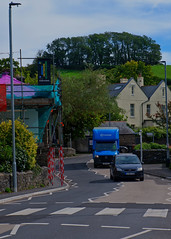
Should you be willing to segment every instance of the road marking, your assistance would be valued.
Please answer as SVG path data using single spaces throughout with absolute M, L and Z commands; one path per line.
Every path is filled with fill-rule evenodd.
M 75 207 L 71 208 L 67 207 L 67 208 L 62 209 L 55 212 L 51 213 L 51 215 L 64 214 L 71 215 L 80 211 L 86 208 L 84 207 L 77 207 L 73 208 Z
M 4 209 L 0 209 L 0 212 L 6 210 Z
M 20 224 L 16 224 L 12 230 L 10 234 L 11 235 L 16 235 L 17 232 L 21 225 Z
M 145 217 L 161 217 L 166 218 L 167 217 L 168 209 L 148 209 L 144 215 L 142 216 Z
M 21 223 L 21 225 L 49 225 L 49 223 Z
M 23 216 L 32 214 L 46 209 L 47 208 L 39 208 L 35 209 L 37 208 L 31 209 L 33 208 L 29 208 L 19 211 L 9 214 L 5 215 L 8 216 L 21 216 L 22 215 Z
M 11 237 L 13 235 L 6 235 L 1 237 L 0 238 L 1 239 Z
M 67 226 L 80 227 L 89 227 L 89 225 L 83 224 L 60 224 L 63 226 Z
M 44 205 L 48 203 L 46 202 L 31 202 L 28 204 L 33 205 Z
M 143 230 L 153 230 L 166 231 L 171 231 L 171 229 L 163 228 L 143 228 Z
M 107 228 L 120 229 L 130 229 L 130 227 L 118 226 L 102 226 L 104 225 L 100 226 L 103 228 Z
M 75 202 L 73 202 L 56 202 L 56 204 L 71 204 Z
M 117 216 L 125 210 L 125 208 L 106 208 L 97 213 L 94 215 L 110 215 Z
M 150 232 L 152 231 L 150 230 L 146 230 L 144 231 L 143 231 L 139 233 L 134 234 L 126 237 L 120 239 L 128 239 L 139 236 L 140 235 Z

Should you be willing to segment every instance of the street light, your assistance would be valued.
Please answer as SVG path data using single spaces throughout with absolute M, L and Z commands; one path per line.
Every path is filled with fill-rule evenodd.
M 13 180 L 14 192 L 17 192 L 17 171 L 16 167 L 15 150 L 15 122 L 14 101 L 14 97 L 13 80 L 13 60 L 12 43 L 12 23 L 11 12 L 12 6 L 17 6 L 17 7 L 22 4 L 20 3 L 15 3 L 11 2 L 10 4 L 9 2 L 9 38 L 10 56 L 10 66 L 11 84 L 11 102 L 12 124 L 12 142 L 13 160 Z
M 170 161 L 169 147 L 169 143 L 168 130 L 168 109 L 167 94 L 167 84 L 166 69 L 166 61 L 161 61 L 161 63 L 163 63 L 165 67 L 165 97 L 166 113 L 166 139 L 167 153 L 166 162 L 166 166 L 169 167 Z

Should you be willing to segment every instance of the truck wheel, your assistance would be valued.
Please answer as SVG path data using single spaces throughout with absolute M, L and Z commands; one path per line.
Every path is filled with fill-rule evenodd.
M 94 163 L 94 168 L 97 168 L 97 164 Z

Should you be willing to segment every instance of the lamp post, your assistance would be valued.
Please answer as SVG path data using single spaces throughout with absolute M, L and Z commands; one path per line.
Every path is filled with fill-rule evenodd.
M 17 171 L 16 167 L 15 150 L 15 122 L 14 101 L 14 97 L 13 80 L 13 60 L 12 43 L 12 23 L 11 12 L 12 6 L 18 6 L 22 4 L 20 3 L 15 3 L 11 2 L 10 4 L 9 2 L 9 38 L 10 56 L 10 67 L 11 85 L 11 111 L 12 117 L 11 115 L 12 121 L 12 142 L 13 160 L 13 182 L 14 192 L 17 192 Z
M 170 161 L 169 147 L 169 143 L 168 130 L 168 109 L 167 94 L 167 82 L 166 67 L 166 61 L 161 61 L 161 63 L 163 63 L 165 67 L 165 97 L 166 113 L 166 143 L 167 151 L 166 162 L 166 166 L 169 167 Z

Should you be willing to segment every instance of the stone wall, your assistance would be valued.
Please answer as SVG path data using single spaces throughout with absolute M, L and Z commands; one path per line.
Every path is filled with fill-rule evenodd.
M 47 167 L 42 167 L 40 173 L 39 171 L 17 172 L 17 187 L 18 191 L 20 191 L 33 188 L 44 186 L 46 186 L 49 184 L 48 175 L 48 171 Z M 6 187 L 7 188 L 10 188 L 13 192 L 13 181 L 12 174 L 6 173 L 0 173 L 0 192 L 5 192 Z
M 167 154 L 166 155 L 166 150 L 162 149 L 154 149 L 150 150 L 143 150 L 143 154 L 142 152 L 143 158 L 143 162 L 146 163 L 164 163 L 166 162 L 166 158 Z M 140 159 L 140 150 L 135 150 L 134 152 Z

